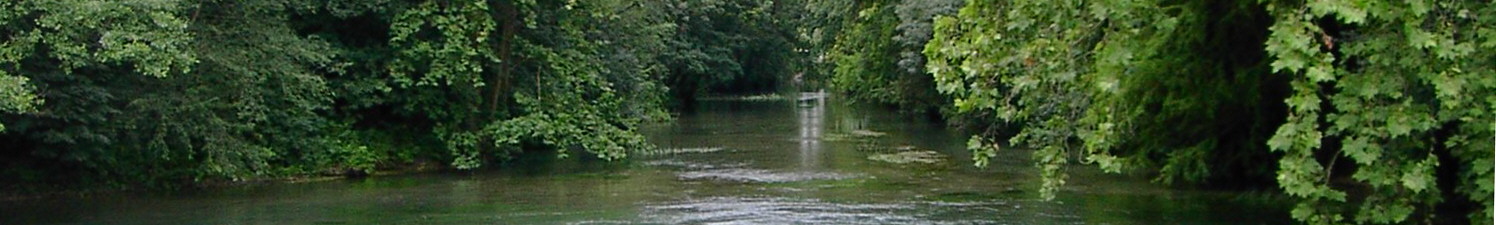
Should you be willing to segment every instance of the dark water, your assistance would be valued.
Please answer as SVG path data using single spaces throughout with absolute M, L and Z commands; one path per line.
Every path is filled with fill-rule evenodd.
M 1285 203 L 1251 194 L 1173 190 L 1147 182 L 1147 178 L 1102 174 L 1084 167 L 1070 169 L 1071 179 L 1055 201 L 1038 200 L 1036 170 L 1031 166 L 1027 151 L 1005 149 L 989 168 L 973 168 L 964 147 L 965 136 L 947 130 L 939 124 L 911 120 L 881 110 L 830 103 L 800 105 L 792 101 L 760 101 L 714 101 L 701 104 L 698 110 L 667 123 L 647 126 L 645 131 L 660 150 L 634 153 L 630 160 L 611 163 L 540 156 L 522 158 L 498 169 L 469 173 L 429 174 L 377 177 L 355 180 L 263 185 L 169 193 L 130 193 L 78 198 L 0 202 L 0 224 L 638 224 L 1190 224 L 1288 224 Z

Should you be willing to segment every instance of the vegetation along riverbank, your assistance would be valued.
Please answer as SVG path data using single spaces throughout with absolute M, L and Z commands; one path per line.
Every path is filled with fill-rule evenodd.
M 790 92 L 825 90 L 850 100 L 903 111 L 913 118 L 937 120 L 973 133 L 967 144 L 978 166 L 988 166 L 1003 148 L 1029 149 L 1043 182 L 1036 196 L 1046 200 L 1061 195 L 1070 169 L 1088 165 L 1110 173 L 1143 174 L 1172 187 L 1283 192 L 1299 202 L 1287 215 L 1307 224 L 1492 224 L 1496 137 L 1496 9 L 1489 0 L 1438 0 L 1013 1 L 1001 0 L 288 0 L 39 0 L 0 2 L 0 192 L 41 193 L 56 189 L 167 189 L 204 184 L 314 176 L 320 174 L 355 175 L 414 166 L 468 170 L 490 167 L 522 154 L 540 153 L 612 161 L 652 149 L 638 127 L 688 112 L 697 100 L 739 96 L 758 101 L 781 101 Z

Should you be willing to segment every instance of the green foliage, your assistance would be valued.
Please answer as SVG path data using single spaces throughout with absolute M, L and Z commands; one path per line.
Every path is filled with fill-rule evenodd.
M 835 71 L 837 61 L 832 58 L 833 50 L 842 38 L 846 26 L 850 25 L 850 21 L 854 21 L 860 17 L 853 16 L 862 8 L 851 0 L 821 0 L 804 2 L 803 16 L 796 22 L 800 28 L 797 32 L 803 42 L 803 46 L 813 55 L 808 55 L 801 64 L 805 65 L 800 73 L 797 73 L 802 91 L 825 87 L 828 79 L 832 77 Z
M 961 1 L 942 0 L 938 1 L 857 1 L 855 11 L 846 13 L 856 16 L 842 24 L 847 28 L 837 35 L 834 44 L 826 55 L 833 61 L 834 67 L 829 86 L 835 90 L 846 94 L 853 99 L 900 107 L 914 113 L 936 113 L 946 100 L 936 91 L 932 78 L 925 73 L 925 58 L 920 52 L 933 34 L 931 23 L 935 16 L 951 14 L 962 5 Z
M 178 1 L 158 1 L 135 3 L 111 1 L 24 1 L 4 4 L 5 12 L 0 28 L 5 37 L 3 58 L 0 62 L 6 78 L 7 100 L 12 109 L 26 109 L 33 112 L 25 114 L 35 120 L 7 123 L 24 125 L 12 130 L 11 135 L 27 135 L 37 143 L 15 142 L 17 146 L 38 146 L 34 149 L 17 149 L 11 150 L 62 159 L 111 176 L 129 176 L 134 179 L 168 172 L 153 171 L 161 167 L 133 165 L 140 160 L 176 159 L 183 160 L 197 155 L 148 151 L 114 154 L 115 150 L 137 150 L 146 145 L 164 146 L 174 144 L 165 139 L 166 134 L 149 127 L 138 133 L 126 133 L 118 130 L 135 128 L 126 120 L 160 115 L 134 114 L 138 102 L 110 101 L 150 95 L 154 87 L 137 90 L 109 89 L 157 79 L 175 79 L 191 71 L 198 61 L 192 45 L 193 36 L 187 31 L 186 4 Z M 110 144 L 127 143 L 142 147 L 113 148 Z M 25 103 L 36 97 L 49 103 L 38 105 Z M 126 168 L 136 170 L 128 172 L 111 172 Z M 33 95 L 25 90 L 36 90 Z
M 329 149 L 304 156 L 302 160 L 313 163 L 315 168 L 345 169 L 365 173 L 369 173 L 373 172 L 380 160 L 385 158 L 373 150 L 368 145 L 360 144 L 362 140 L 356 139 L 352 139 L 345 134 L 344 139 L 336 139 L 330 140 Z
M 1083 145 L 1076 135 L 1084 129 L 1079 122 L 1087 107 L 1091 104 L 1090 76 L 1079 76 L 1092 73 L 1090 58 L 1085 55 L 1098 43 L 1100 19 L 1089 13 L 1084 4 L 1074 1 L 1048 2 L 1019 2 L 971 1 L 954 17 L 941 17 L 935 21 L 935 37 L 926 47 L 925 54 L 930 57 L 927 69 L 932 73 L 940 91 L 952 95 L 957 109 L 966 112 L 991 110 L 1000 120 L 1023 124 L 1023 131 L 1009 139 L 1016 146 L 1036 149 L 1034 156 L 1044 178 L 1041 194 L 1050 199 L 1064 182 L 1063 165 L 1068 162 L 1067 152 L 1081 149 Z M 978 153 L 996 151 L 995 146 L 991 147 L 973 147 Z M 1048 26 L 1037 26 L 1033 24 L 1053 24 Z
M 1479 100 L 1493 91 L 1491 48 L 1489 32 L 1496 10 L 1479 1 L 1411 2 L 1382 4 L 1354 1 L 1328 1 L 1303 4 L 1292 2 L 1272 2 L 1267 5 L 1277 21 L 1265 48 L 1273 55 L 1273 71 L 1294 75 L 1293 95 L 1286 100 L 1292 109 L 1288 122 L 1282 125 L 1269 143 L 1274 151 L 1284 152 L 1278 180 L 1286 192 L 1305 200 L 1295 209 L 1294 218 L 1310 223 L 1325 224 L 1348 222 L 1386 224 L 1414 221 L 1434 221 L 1429 215 L 1436 204 L 1453 195 L 1442 193 L 1436 180 L 1435 167 L 1456 166 L 1462 175 L 1454 182 L 1469 200 L 1481 203 L 1486 214 L 1471 213 L 1472 223 L 1490 223 L 1491 192 L 1489 188 L 1492 146 L 1467 140 L 1489 139 L 1491 132 L 1477 127 L 1492 119 L 1492 102 Z M 1353 164 L 1351 171 L 1336 170 L 1335 162 L 1343 158 Z M 1351 172 L 1349 183 L 1331 182 L 1338 172 Z M 1454 157 L 1461 165 L 1441 165 L 1441 157 Z M 1329 30 L 1327 26 L 1353 26 L 1343 31 Z M 1335 17 L 1333 22 L 1319 21 L 1320 17 Z M 1359 201 L 1360 207 L 1344 207 Z
M 35 107 L 41 103 L 41 100 L 36 97 L 33 89 L 28 83 L 28 79 L 25 77 L 8 75 L 0 71 L 0 112 L 19 113 L 27 113 L 35 111 Z M 0 132 L 6 131 L 4 125 L 0 123 Z
M 27 46 L 20 45 L 13 41 L 8 41 L 0 44 L 0 67 L 0 88 L 0 112 L 17 113 L 25 113 L 34 112 L 36 106 L 42 102 L 36 97 L 34 88 L 29 83 L 29 78 L 10 74 L 6 71 L 14 71 L 18 66 L 18 61 L 30 53 L 25 49 Z M 0 4 L 0 27 L 11 28 L 18 18 L 27 15 L 26 8 L 18 7 L 16 3 L 6 2 Z M 0 133 L 5 130 L 4 124 L 0 124 Z
M 783 18 L 797 16 L 789 13 L 793 7 L 774 1 L 732 0 L 715 1 L 683 1 L 658 5 L 659 9 L 666 13 L 664 23 L 677 30 L 663 41 L 671 54 L 661 54 L 659 59 L 667 71 L 664 83 L 670 87 L 671 94 L 683 104 L 690 104 L 702 91 L 720 94 L 763 93 L 775 91 L 790 74 L 797 39 L 790 20 Z
M 1291 215 L 1302 221 L 1315 224 L 1437 222 L 1435 206 L 1451 197 L 1469 198 L 1483 213 L 1470 213 L 1474 223 L 1490 222 L 1491 146 L 1474 141 L 1493 139 L 1482 121 L 1490 121 L 1492 82 L 1490 7 L 1477 1 L 1383 3 L 1366 1 L 1271 1 L 1267 2 L 1079 1 L 1039 2 L 970 1 L 956 16 L 936 19 L 934 39 L 924 49 L 939 90 L 954 97 L 954 107 L 968 114 L 990 115 L 1023 128 L 1011 137 L 1012 145 L 1032 149 L 1045 181 L 1042 193 L 1049 198 L 1064 180 L 1063 167 L 1068 162 L 1094 163 L 1110 173 L 1132 168 L 1156 170 L 1162 183 L 1194 183 L 1275 175 L 1278 185 L 1288 194 L 1304 199 Z M 971 148 L 979 159 L 997 149 L 988 139 L 1001 134 L 989 130 L 973 139 Z M 1458 176 L 1435 173 L 1450 167 Z M 1277 165 L 1260 163 L 1277 157 Z
M 390 70 L 397 83 L 406 86 L 416 85 L 423 86 L 470 86 L 475 87 L 483 85 L 482 81 L 485 64 L 498 62 L 499 58 L 494 48 L 488 47 L 496 42 L 492 36 L 498 27 L 497 22 L 489 15 L 492 11 L 486 1 L 426 1 L 396 14 L 391 24 L 391 47 L 398 51 Z
M 168 186 L 200 180 L 232 180 L 313 173 L 342 169 L 366 172 L 381 167 L 424 161 L 445 161 L 461 169 L 475 168 L 514 154 L 554 148 L 564 157 L 581 150 L 603 159 L 620 159 L 633 150 L 650 148 L 634 128 L 642 121 L 668 118 L 663 107 L 669 90 L 732 89 L 763 91 L 776 88 L 796 61 L 793 13 L 801 4 L 751 1 L 666 1 L 610 0 L 588 1 L 433 0 L 429 1 L 293 0 L 222 1 L 54 1 L 0 1 L 0 100 L 0 119 L 7 127 L 1 165 L 48 165 L 37 170 L 82 176 L 52 180 L 0 176 L 0 181 L 135 185 Z
M 900 92 L 895 85 L 890 85 L 901 70 L 897 67 L 896 59 L 899 49 L 892 38 L 895 34 L 895 27 L 898 18 L 894 15 L 893 4 L 875 2 L 857 12 L 855 19 L 847 29 L 840 36 L 831 56 L 835 60 L 836 70 L 830 81 L 830 86 L 839 91 L 856 94 L 852 95 L 859 99 L 884 100 L 895 100 Z
M 169 185 L 208 179 L 212 181 L 303 174 L 336 168 L 369 172 L 382 166 L 426 160 L 446 161 L 461 170 L 479 167 L 512 154 L 556 149 L 563 158 L 579 150 L 609 161 L 649 147 L 635 129 L 643 121 L 667 118 L 662 105 L 674 98 L 687 104 L 700 93 L 771 92 L 791 80 L 804 89 L 824 82 L 855 99 L 887 104 L 915 111 L 958 110 L 969 123 L 985 123 L 968 144 L 979 167 L 988 164 L 1002 143 L 1031 150 L 1044 179 L 1041 193 L 1051 199 L 1064 183 L 1069 163 L 1095 164 L 1105 171 L 1154 173 L 1158 182 L 1186 184 L 1251 185 L 1271 182 L 1302 202 L 1290 214 L 1296 219 L 1315 224 L 1451 223 L 1451 217 L 1468 216 L 1472 224 L 1489 224 L 1493 220 L 1493 148 L 1496 140 L 1496 7 L 1482 0 L 1369 2 L 1364 0 L 1286 1 L 647 1 L 648 0 L 534 1 L 535 0 L 305 1 L 305 0 L 205 1 L 38 0 L 0 2 L 0 166 L 35 166 L 59 176 L 0 177 L 0 182 L 30 182 L 38 177 L 57 177 L 52 182 Z M 1466 207 L 1476 212 L 1443 212 L 1440 209 Z
M 149 76 L 164 77 L 170 74 L 189 72 L 193 64 L 197 62 L 188 45 L 193 39 L 187 31 L 190 22 L 185 17 L 185 8 L 189 6 L 182 1 L 160 1 L 134 2 L 65 0 L 61 1 L 28 1 L 17 6 L 37 14 L 33 29 L 29 32 L 16 35 L 18 42 L 38 44 L 48 48 L 49 56 L 59 60 L 63 71 L 67 72 L 84 67 L 102 64 L 133 64 L 135 72 Z
M 649 106 L 623 103 L 630 99 L 653 101 L 661 89 L 653 85 L 660 65 L 638 58 L 610 61 L 603 58 L 602 50 L 633 50 L 624 48 L 610 49 L 603 45 L 612 40 L 588 32 L 596 22 L 622 16 L 609 13 L 590 13 L 602 11 L 601 6 L 623 4 L 619 2 L 563 3 L 547 3 L 474 1 L 461 3 L 447 2 L 425 2 L 397 15 L 391 27 L 391 45 L 400 50 L 391 68 L 400 87 L 396 91 L 410 91 L 426 94 L 413 100 L 409 113 L 425 115 L 439 124 L 432 128 L 440 133 L 453 157 L 453 166 L 464 170 L 479 167 L 490 157 L 522 152 L 526 147 L 541 146 L 560 150 L 564 158 L 568 149 L 584 149 L 598 157 L 611 160 L 624 157 L 629 150 L 649 148 L 633 130 L 639 117 L 659 115 Z M 643 32 L 620 39 L 658 49 L 658 43 L 641 42 L 635 39 L 658 38 L 658 33 Z M 536 29 L 517 31 L 520 21 L 493 21 L 496 17 L 523 20 L 522 25 Z M 486 94 L 510 97 L 504 101 L 491 99 L 482 106 Z M 602 23 L 619 28 L 653 25 Z M 440 101 L 445 96 L 457 96 L 461 101 Z M 631 68 L 613 63 L 642 63 Z M 607 71 L 598 65 L 604 65 L 623 71 Z M 618 87 L 640 92 L 618 92 Z M 650 21 L 629 21 L 643 24 Z M 510 102 L 514 105 L 499 106 Z

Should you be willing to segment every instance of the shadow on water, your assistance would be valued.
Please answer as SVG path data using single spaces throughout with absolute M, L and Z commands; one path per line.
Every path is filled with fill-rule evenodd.
M 673 121 L 648 125 L 642 130 L 659 149 L 636 152 L 627 160 L 612 162 L 577 157 L 560 159 L 540 154 L 522 156 L 495 169 L 467 173 L 402 175 L 352 180 L 239 187 L 184 193 L 148 195 L 128 194 L 79 198 L 0 202 L 0 224 L 463 224 L 486 223 L 517 224 L 844 224 L 849 223 L 902 224 L 1288 224 L 1285 202 L 1226 193 L 1171 190 L 1141 178 L 1103 174 L 1081 167 L 1071 170 L 1071 181 L 1055 201 L 1037 200 L 1037 177 L 1026 151 L 1006 149 L 989 168 L 973 168 L 962 136 L 934 123 L 916 120 L 872 108 L 844 105 L 833 100 L 806 101 L 775 99 L 704 101 L 694 111 Z

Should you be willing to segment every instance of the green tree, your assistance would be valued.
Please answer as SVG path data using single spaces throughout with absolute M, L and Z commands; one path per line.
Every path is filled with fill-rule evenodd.
M 933 78 L 925 72 L 925 57 L 920 53 L 932 35 L 932 21 L 935 16 L 953 14 L 964 2 L 951 0 L 934 1 L 857 1 L 854 7 L 856 16 L 846 22 L 847 29 L 838 34 L 835 44 L 829 51 L 829 56 L 835 63 L 830 85 L 833 89 L 846 94 L 853 99 L 894 106 L 915 113 L 938 113 L 947 100 L 936 91 Z
M 600 45 L 585 32 L 589 23 L 617 15 L 597 12 L 594 4 L 571 2 L 493 1 L 425 1 L 401 10 L 391 20 L 390 46 L 395 50 L 390 66 L 394 86 L 390 91 L 398 93 L 393 101 L 401 114 L 432 122 L 429 126 L 414 129 L 433 131 L 453 157 L 452 164 L 458 168 L 475 168 L 494 157 L 504 157 L 530 146 L 545 146 L 561 150 L 584 149 L 606 159 L 620 158 L 630 149 L 647 147 L 632 129 L 637 119 L 621 112 L 636 112 L 635 117 L 652 112 L 648 106 L 622 104 L 622 98 L 647 99 L 619 93 L 613 88 L 624 87 L 642 91 L 637 96 L 650 96 L 650 80 L 642 67 L 618 72 L 604 78 L 604 71 L 595 66 L 606 64 L 597 54 Z M 611 1 L 595 3 L 619 5 L 623 3 Z M 625 81 L 621 85 L 610 81 Z
M 12 74 L 8 71 L 16 71 L 19 67 L 18 60 L 30 52 L 22 46 L 18 46 L 15 42 L 0 43 L 0 49 L 5 49 L 0 54 L 0 64 L 5 67 L 0 69 L 0 112 L 17 113 L 25 113 L 34 112 L 37 105 L 42 101 L 35 96 L 35 91 L 26 77 Z M 19 23 L 18 19 L 26 16 L 28 10 L 17 5 L 18 3 L 7 2 L 0 4 L 0 27 L 7 28 L 19 27 L 12 23 Z M 4 125 L 0 123 L 0 133 L 5 130 Z
M 793 27 L 795 20 L 783 18 L 801 7 L 792 6 L 796 1 L 784 3 L 773 1 L 723 0 L 719 1 L 682 1 L 664 6 L 669 13 L 664 16 L 675 30 L 671 38 L 664 40 L 670 50 L 668 54 L 662 54 L 660 60 L 668 71 L 665 82 L 674 98 L 687 105 L 703 92 L 722 94 L 759 93 L 775 91 L 791 73 L 797 55 L 793 52 L 799 42 Z
M 1286 154 L 1279 160 L 1278 183 L 1288 194 L 1305 199 L 1292 213 L 1295 218 L 1315 225 L 1347 222 L 1385 224 L 1409 222 L 1433 223 L 1436 204 L 1451 198 L 1465 197 L 1484 206 L 1469 215 L 1472 223 L 1489 224 L 1492 220 L 1492 147 L 1484 141 L 1493 139 L 1485 121 L 1496 119 L 1496 98 L 1491 94 L 1496 86 L 1496 62 L 1491 61 L 1496 33 L 1492 33 L 1496 10 L 1484 1 L 1410 1 L 1398 3 L 1377 3 L 1362 1 L 1333 1 L 1311 2 L 1275 1 L 1265 4 L 1275 20 L 1265 48 L 1273 57 L 1272 70 L 1293 76 L 1293 94 L 1285 100 L 1291 109 L 1287 123 L 1281 125 L 1268 144 L 1273 150 Z M 1444 175 L 1449 181 L 1442 188 L 1436 171 L 1449 166 L 1460 175 Z M 1349 175 L 1350 180 L 1332 179 Z M 1443 193 L 1454 189 L 1461 194 Z M 1351 165 L 1335 165 L 1341 160 Z
M 141 82 L 153 81 L 189 73 L 198 60 L 192 49 L 192 36 L 187 30 L 190 22 L 186 15 L 187 4 L 177 1 L 160 1 L 133 3 L 106 1 L 23 1 L 3 3 L 5 13 L 3 26 L 5 57 L 0 61 L 7 79 L 6 95 L 19 100 L 10 102 L 13 109 L 36 107 L 34 112 L 23 115 L 29 120 L 6 122 L 17 125 L 8 135 L 26 136 L 26 141 L 13 141 L 15 146 L 27 146 L 31 148 L 11 148 L 9 154 L 30 155 L 61 160 L 69 165 L 97 172 L 120 175 L 141 176 L 150 171 L 128 172 L 112 170 L 129 167 L 132 159 L 166 157 L 149 153 L 131 155 L 137 158 L 115 158 L 115 144 L 123 142 L 121 130 L 129 127 L 113 118 L 127 116 L 128 102 L 118 100 L 138 96 L 136 92 L 110 88 Z M 28 82 L 35 87 L 35 96 L 48 104 L 26 105 Z
M 1474 223 L 1490 222 L 1491 147 L 1475 140 L 1492 140 L 1486 121 L 1491 121 L 1490 20 L 1492 9 L 1475 1 L 1383 3 L 1348 1 L 1199 2 L 1111 1 L 1085 2 L 971 1 L 957 16 L 937 19 L 935 37 L 925 51 L 940 91 L 954 96 L 954 106 L 968 113 L 991 115 L 1022 128 L 1015 135 L 988 131 L 973 138 L 970 144 L 980 166 L 997 150 L 995 137 L 1012 135 L 1012 145 L 1031 149 L 1045 179 L 1042 193 L 1049 198 L 1063 182 L 1065 165 L 1070 162 L 1093 163 L 1112 173 L 1128 168 L 1158 171 L 1160 182 L 1208 182 L 1224 177 L 1261 177 L 1271 174 L 1285 193 L 1304 199 L 1292 215 L 1308 223 L 1440 223 L 1443 218 L 1435 208 L 1452 197 L 1475 203 L 1483 213 L 1470 213 Z M 1276 157 L 1278 165 L 1259 163 Z
M 345 169 L 366 172 L 382 165 L 423 160 L 444 160 L 459 168 L 472 168 L 511 154 L 541 149 L 584 150 L 604 159 L 620 159 L 630 150 L 649 147 L 633 129 L 641 120 L 664 118 L 666 62 L 670 39 L 676 32 L 663 2 L 623 0 L 577 2 L 476 0 L 460 1 L 311 1 L 289 0 L 229 1 L 58 1 L 0 2 L 0 32 L 7 40 L 0 44 L 0 118 L 10 128 L 0 136 L 12 145 L 3 151 L 5 167 L 79 176 L 33 176 L 7 169 L 0 179 L 28 181 L 53 177 L 75 177 L 124 185 L 151 184 L 169 185 L 205 179 L 244 179 Z

